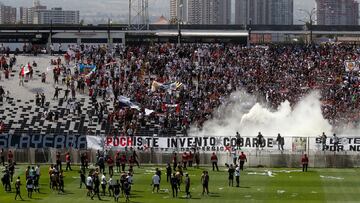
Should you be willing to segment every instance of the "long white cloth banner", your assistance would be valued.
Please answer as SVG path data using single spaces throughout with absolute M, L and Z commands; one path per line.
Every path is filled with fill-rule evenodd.
M 238 146 L 242 149 L 254 149 L 258 148 L 267 149 L 278 149 L 279 147 L 276 138 L 264 138 L 260 141 L 257 137 L 243 137 L 238 140 L 234 137 L 131 137 L 119 136 L 121 137 L 113 136 L 104 137 L 92 136 L 87 136 L 88 148 L 93 149 L 117 149 L 119 150 L 132 147 L 138 149 L 147 150 L 152 148 L 164 150 L 185 149 L 197 148 L 206 151 L 229 151 Z M 293 138 L 289 137 L 284 139 L 283 146 L 283 150 L 302 151 L 306 150 L 307 142 L 307 138 Z

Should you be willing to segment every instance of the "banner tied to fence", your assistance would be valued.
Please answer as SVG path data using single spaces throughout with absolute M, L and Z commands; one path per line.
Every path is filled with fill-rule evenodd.
M 34 148 L 54 148 L 59 149 L 70 148 L 83 150 L 88 149 L 101 150 L 105 149 L 114 150 L 124 150 L 127 148 L 132 148 L 145 151 L 150 151 L 150 150 L 167 152 L 180 151 L 187 151 L 195 148 L 205 152 L 230 152 L 235 148 L 248 151 L 257 149 L 274 150 L 283 149 L 287 151 L 297 152 L 312 151 L 351 151 L 356 152 L 360 151 L 360 137 L 341 137 L 338 139 L 328 138 L 325 140 L 318 137 L 284 137 L 281 142 L 275 137 L 265 137 L 261 139 L 257 137 L 242 137 L 238 140 L 235 136 L 229 137 L 208 136 L 198 137 L 137 137 L 115 136 L 97 136 L 75 135 L 25 135 L 18 136 L 7 134 L 0 134 L 0 148 L 15 148 L 19 149 Z

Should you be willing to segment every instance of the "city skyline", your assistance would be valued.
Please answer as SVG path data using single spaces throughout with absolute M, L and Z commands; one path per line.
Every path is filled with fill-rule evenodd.
M 44 5 L 48 6 L 49 8 L 54 7 L 61 7 L 66 10 L 80 10 L 81 16 L 79 17 L 87 23 L 102 23 L 106 22 L 107 18 L 112 18 L 114 22 L 121 23 L 127 23 L 128 7 L 128 0 L 105 0 L 101 1 L 95 0 L 79 0 L 75 1 L 71 0 L 59 0 L 55 1 L 51 0 L 41 0 L 40 2 Z M 149 0 L 149 6 L 150 22 L 155 22 L 162 14 L 168 19 L 170 19 L 170 0 Z M 315 7 L 315 0 L 294 0 L 294 24 L 302 24 L 299 20 L 304 18 L 306 16 L 298 10 L 300 9 L 310 10 Z M 28 7 L 32 6 L 33 0 L 0 0 L 0 3 L 4 3 L 6 5 L 17 7 L 23 6 L 24 7 Z M 232 23 L 234 23 L 234 19 L 235 11 L 234 6 L 232 6 Z M 83 5 L 86 1 L 86 7 Z M 233 4 L 235 3 L 233 0 Z

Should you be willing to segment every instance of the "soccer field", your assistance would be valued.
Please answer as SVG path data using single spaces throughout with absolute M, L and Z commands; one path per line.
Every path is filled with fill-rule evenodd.
M 190 169 L 188 170 L 192 183 L 191 187 L 192 199 L 186 199 L 183 185 L 178 198 L 173 198 L 170 185 L 166 181 L 165 166 L 159 166 L 162 171 L 161 192 L 158 194 L 152 194 L 151 180 L 155 167 L 148 166 L 139 169 L 135 167 L 134 183 L 130 200 L 137 203 L 188 202 L 224 203 L 229 202 L 339 202 L 360 202 L 360 178 L 358 175 L 359 169 L 311 169 L 306 173 L 300 172 L 299 169 L 246 169 L 241 175 L 240 188 L 232 187 L 228 187 L 228 175 L 225 168 L 221 168 L 219 172 L 212 172 L 210 168 Z M 25 190 L 25 165 L 21 165 L 16 167 L 16 174 L 13 179 L 20 175 L 22 184 L 22 197 L 28 202 L 70 203 L 101 202 L 95 198 L 92 200 L 86 196 L 86 191 L 83 185 L 83 189 L 79 189 L 79 179 L 78 167 L 74 166 L 72 172 L 65 172 L 65 194 L 60 194 L 49 189 L 49 179 L 47 174 L 48 166 L 41 166 L 41 194 L 33 193 L 33 199 L 29 199 Z M 204 169 L 209 170 L 210 180 L 209 188 L 211 195 L 201 196 L 202 189 L 200 178 L 201 173 Z M 4 193 L 4 189 L 1 185 L 0 194 L 0 203 L 5 203 L 16 202 L 14 199 L 15 193 Z M 107 196 L 102 197 L 103 201 L 114 202 L 112 198 Z M 125 198 L 121 198 L 121 202 L 125 202 Z M 117 173 L 115 179 L 120 178 Z M 14 184 L 12 184 L 12 189 L 14 192 Z

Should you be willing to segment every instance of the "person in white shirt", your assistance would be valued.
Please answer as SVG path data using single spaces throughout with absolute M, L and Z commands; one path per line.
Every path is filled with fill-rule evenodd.
M 87 196 L 90 196 L 92 194 L 93 190 L 93 178 L 90 176 L 88 176 L 86 180 L 86 186 L 88 191 Z
M 104 172 L 101 177 L 101 185 L 103 193 L 103 196 L 107 195 L 106 194 L 106 188 L 107 182 L 105 174 L 106 175 Z
M 40 176 L 40 165 L 37 165 L 35 169 L 35 174 L 38 179 Z
M 240 187 L 240 166 L 237 166 L 235 170 L 235 175 L 236 183 L 236 187 Z
M 155 173 L 153 177 L 152 178 L 153 192 L 154 193 L 155 188 L 157 189 L 157 193 L 159 192 L 160 186 L 160 177 Z
M 108 181 L 108 185 L 110 185 L 108 187 L 109 197 L 112 197 L 112 194 L 114 194 L 114 187 L 115 183 L 111 175 Z

